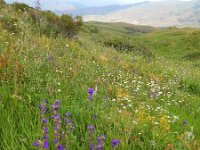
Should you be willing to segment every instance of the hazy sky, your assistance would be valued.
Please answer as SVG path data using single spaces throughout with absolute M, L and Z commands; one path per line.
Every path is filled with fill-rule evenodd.
M 167 1 L 165 0 L 40 0 L 42 4 L 45 4 L 45 2 L 50 2 L 55 3 L 60 5 L 65 4 L 65 6 L 67 2 L 74 2 L 83 4 L 87 6 L 87 5 L 90 6 L 106 5 L 113 4 L 123 4 L 134 3 L 146 1 Z M 37 0 L 5 0 L 5 1 L 10 3 L 11 2 L 16 1 L 20 2 L 24 2 L 30 5 L 31 5 Z M 181 0 L 184 1 L 191 1 L 189 0 Z M 54 7 L 56 7 L 55 4 Z M 173 1 L 175 0 L 170 0 Z

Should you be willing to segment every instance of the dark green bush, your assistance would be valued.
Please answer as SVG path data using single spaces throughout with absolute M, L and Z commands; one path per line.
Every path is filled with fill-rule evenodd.
M 116 50 L 121 51 L 129 51 L 127 52 L 132 51 L 137 47 L 133 44 L 128 43 L 130 42 L 126 42 L 124 41 L 126 40 L 122 39 L 114 38 L 116 39 L 112 39 L 108 41 L 104 41 L 104 44 L 107 46 L 111 46 L 115 48 Z
M 200 95 L 200 82 L 196 80 L 192 79 L 182 79 L 179 84 L 179 88 L 192 94 L 195 94 Z
M 125 28 L 128 32 L 126 33 L 148 33 L 153 31 L 154 29 L 151 27 L 146 27 L 140 26 L 142 27 L 138 26 L 133 27 L 135 28 L 131 27 L 125 27 Z
M 62 34 L 67 37 L 71 37 L 70 38 L 77 33 L 77 29 L 74 23 L 72 16 L 66 15 L 62 15 L 59 21 L 59 27 L 61 31 Z
M 78 27 L 84 26 L 83 25 L 83 20 L 82 16 L 76 16 L 74 19 L 74 24 Z
M 3 8 L 6 4 L 7 3 L 3 0 L 0 0 L 0 8 Z
M 200 32 L 198 31 L 196 31 L 192 33 L 188 36 L 187 41 L 187 49 L 190 50 L 200 50 Z
M 90 26 L 89 28 L 89 32 L 94 33 L 98 33 L 99 31 L 99 29 L 98 28 L 94 26 Z
M 48 23 L 52 24 L 56 24 L 58 22 L 59 18 L 56 14 L 50 11 L 42 11 L 41 14 L 42 17 L 45 18 Z
M 41 33 L 47 35 L 48 36 L 57 37 L 58 33 L 59 34 L 58 30 L 55 26 L 48 24 L 44 25 L 42 25 L 41 28 Z
M 59 32 L 63 35 L 67 37 L 71 38 L 78 33 L 78 32 L 80 28 L 83 24 L 83 22 L 82 17 L 78 16 L 74 18 L 72 16 L 66 15 L 62 15 L 59 20 Z
M 195 51 L 197 52 L 193 52 L 185 55 L 184 58 L 184 59 L 189 60 L 199 60 L 200 58 L 200 51 Z
M 71 16 L 67 15 L 63 15 L 60 17 L 50 11 L 39 11 L 32 9 L 33 10 L 29 10 L 28 13 L 32 22 L 33 25 L 37 25 L 40 29 L 41 34 L 45 34 L 49 36 L 51 35 L 56 37 L 59 33 L 60 34 L 66 37 L 71 38 L 77 34 L 83 24 L 83 22 L 82 17 L 78 16 L 74 18 Z
M 25 12 L 29 11 L 31 7 L 24 3 L 20 3 L 16 2 L 12 4 L 11 3 L 11 7 L 13 7 L 16 11 L 21 12 Z
M 107 34 L 103 34 L 102 36 L 101 34 L 101 39 L 98 41 L 101 42 L 106 46 L 110 46 L 114 48 L 118 51 L 125 52 L 133 52 L 135 54 L 142 55 L 145 59 L 149 59 L 153 57 L 154 57 L 152 52 L 149 47 L 148 47 L 143 43 L 136 42 L 132 40 L 128 37 L 120 36 L 115 36 Z
M 18 20 L 9 16 L 2 16 L 4 17 L 0 18 L 0 23 L 1 23 L 3 28 L 10 32 L 14 33 L 18 33 L 19 32 L 18 21 Z

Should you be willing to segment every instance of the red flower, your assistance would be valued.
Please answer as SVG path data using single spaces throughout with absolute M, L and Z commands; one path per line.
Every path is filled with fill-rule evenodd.
M 168 144 L 168 149 L 171 150 L 173 149 L 173 145 L 172 144 Z

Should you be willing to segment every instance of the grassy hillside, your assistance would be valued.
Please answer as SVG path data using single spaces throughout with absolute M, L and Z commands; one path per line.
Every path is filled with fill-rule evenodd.
M 18 13 L 13 7 L 6 5 L 0 9 L 3 19 L 10 18 L 14 21 L 10 24 L 10 20 L 0 21 L 0 94 L 0 149 L 4 150 L 11 149 L 38 149 L 32 145 L 43 147 L 47 147 L 47 140 L 49 149 L 58 149 L 62 145 L 67 149 L 88 149 L 92 144 L 98 149 L 128 149 L 134 150 L 145 149 L 184 149 L 199 149 L 200 131 L 199 107 L 200 103 L 200 76 L 198 62 L 195 54 L 199 52 L 199 31 L 195 29 L 171 29 L 157 30 L 145 33 L 129 33 L 125 31 L 126 25 L 92 23 L 86 24 L 75 38 L 67 38 L 60 32 L 56 36 L 40 31 L 41 27 L 33 25 L 30 21 L 30 17 L 26 12 Z M 93 30 L 94 26 L 97 30 Z
M 101 30 L 99 31 L 107 32 L 111 32 L 111 33 L 127 35 L 127 34 L 134 35 L 141 33 L 146 33 L 151 32 L 157 29 L 152 27 L 146 26 L 140 26 L 124 23 L 121 22 L 117 23 L 111 23 L 95 22 L 88 22 L 85 24 L 91 28 L 95 28 Z

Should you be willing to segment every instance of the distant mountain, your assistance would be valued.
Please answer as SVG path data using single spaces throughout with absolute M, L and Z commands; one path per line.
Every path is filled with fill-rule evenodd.
M 118 4 L 120 3 L 116 3 L 116 0 L 42 0 L 40 1 L 42 5 L 41 5 L 43 9 L 54 10 L 60 10 L 58 11 L 64 10 L 68 10 L 69 5 L 71 7 L 73 7 L 79 9 L 79 8 L 88 7 L 95 7 L 109 5 Z M 9 3 L 18 2 L 22 2 L 34 7 L 36 0 L 4 0 Z
M 54 11 L 59 15 L 64 14 L 70 14 L 75 16 L 76 15 L 84 16 L 89 15 L 106 15 L 106 14 L 118 11 L 127 9 L 132 7 L 132 8 L 147 4 L 147 3 L 151 3 L 147 1 L 144 2 L 132 4 L 122 5 L 108 5 L 104 6 L 88 7 L 84 7 L 71 10 L 57 11 L 59 10 Z
M 93 15 L 84 15 L 84 20 L 87 21 L 91 21 L 112 22 L 122 22 L 134 24 L 139 25 L 148 25 L 158 27 L 177 26 L 184 27 L 182 26 L 187 26 L 200 27 L 200 0 L 188 1 L 169 0 L 167 1 L 149 2 L 143 3 L 139 5 L 130 5 L 130 7 L 125 7 L 121 9 L 110 11 L 106 13 L 98 14 L 94 13 Z

